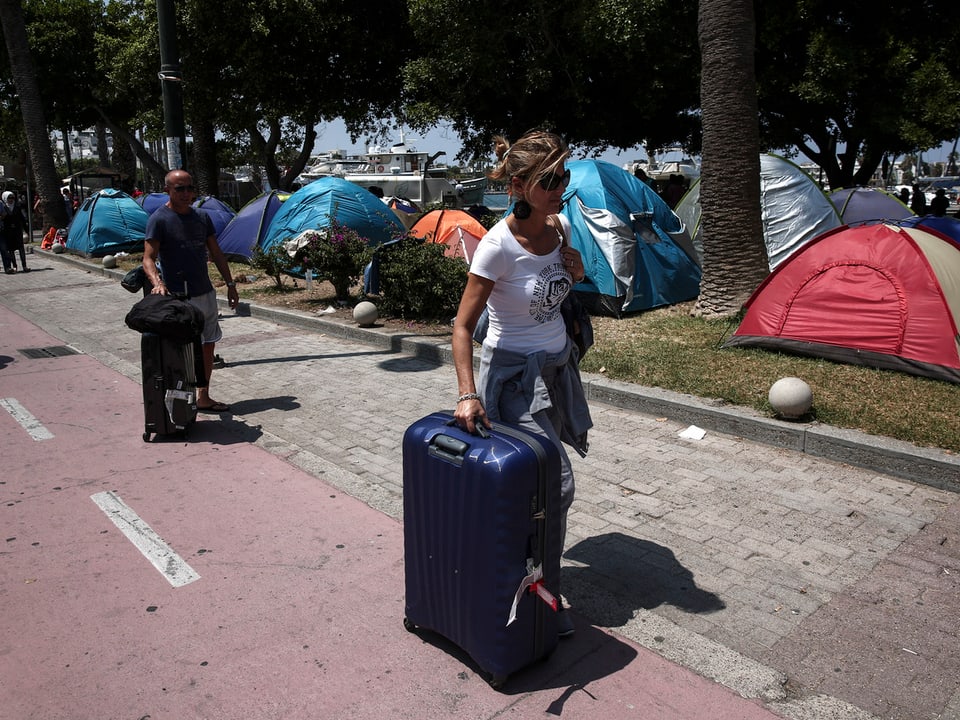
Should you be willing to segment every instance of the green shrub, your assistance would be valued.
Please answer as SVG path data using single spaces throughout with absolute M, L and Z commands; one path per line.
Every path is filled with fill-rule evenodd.
M 264 251 L 259 245 L 253 251 L 250 262 L 251 266 L 262 271 L 267 275 L 273 278 L 278 288 L 283 288 L 283 275 L 292 272 L 296 264 L 286 251 L 281 242 Z
M 334 287 L 337 300 L 342 301 L 349 300 L 351 288 L 359 282 L 365 266 L 372 258 L 373 252 L 367 239 L 360 236 L 356 231 L 333 220 L 328 228 L 321 231 L 308 233 L 300 238 L 305 242 L 297 251 L 294 258 L 296 264 L 313 271 L 314 280 L 328 280 Z
M 444 256 L 445 244 L 426 243 L 420 239 L 407 236 L 395 244 L 380 247 L 376 250 L 379 260 L 379 279 L 381 295 L 380 308 L 385 314 L 412 320 L 450 319 L 455 315 L 466 283 L 467 266 L 462 259 Z

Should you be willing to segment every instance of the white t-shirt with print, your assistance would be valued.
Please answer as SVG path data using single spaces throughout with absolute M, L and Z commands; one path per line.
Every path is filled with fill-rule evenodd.
M 573 286 L 572 279 L 563 266 L 560 253 L 560 239 L 558 235 L 556 248 L 546 255 L 539 256 L 530 253 L 521 246 L 510 230 L 505 220 L 501 220 L 482 239 L 470 264 L 470 272 L 495 283 L 488 301 L 489 325 L 484 344 L 526 354 L 541 350 L 551 353 L 561 352 L 566 342 L 566 330 L 560 311 L 562 302 Z M 566 217 L 558 215 L 566 236 L 570 236 L 571 228 Z

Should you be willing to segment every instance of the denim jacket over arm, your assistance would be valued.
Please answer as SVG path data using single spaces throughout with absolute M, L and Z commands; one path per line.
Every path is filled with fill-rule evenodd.
M 479 374 L 479 391 L 488 416 L 493 421 L 499 420 L 499 399 L 507 382 L 518 379 L 531 414 L 554 407 L 559 413 L 563 421 L 561 436 L 562 441 L 576 450 L 581 456 L 585 456 L 588 448 L 587 431 L 593 426 L 583 389 L 576 356 L 572 351 L 572 344 L 569 340 L 561 353 L 551 354 L 541 351 L 527 355 L 500 348 L 492 348 L 484 345 L 482 349 Z M 548 387 L 543 376 L 544 368 L 555 367 L 556 372 Z

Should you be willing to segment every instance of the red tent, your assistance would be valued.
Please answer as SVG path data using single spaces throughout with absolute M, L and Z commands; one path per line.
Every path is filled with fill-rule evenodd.
M 933 229 L 882 224 L 838 228 L 820 236 L 783 262 L 759 287 L 746 304 L 746 316 L 724 347 L 754 346 L 899 371 L 960 383 L 960 337 L 957 330 L 960 317 L 960 246 Z

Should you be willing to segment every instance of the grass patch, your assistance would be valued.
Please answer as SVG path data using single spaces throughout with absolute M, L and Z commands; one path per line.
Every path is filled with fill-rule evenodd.
M 735 330 L 735 323 L 690 317 L 690 303 L 634 315 L 620 319 L 594 317 L 595 344 L 583 361 L 581 369 L 622 381 L 657 387 L 755 409 L 769 416 L 775 415 L 766 398 L 770 387 L 779 377 L 798 376 L 810 384 L 814 394 L 814 416 L 823 423 L 960 453 L 960 386 L 906 374 L 746 348 L 721 349 L 722 342 Z

